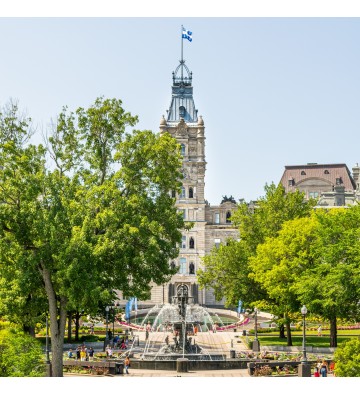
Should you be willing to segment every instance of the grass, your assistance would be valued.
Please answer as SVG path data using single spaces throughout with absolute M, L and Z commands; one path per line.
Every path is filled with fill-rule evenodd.
M 278 332 L 272 332 L 270 333 L 259 333 L 258 335 L 261 345 L 266 346 L 287 346 L 287 339 L 280 339 Z M 316 335 L 312 332 L 306 332 L 306 346 L 323 347 L 329 347 L 330 342 L 330 338 L 329 333 L 324 332 L 322 337 Z M 339 330 L 337 338 L 338 345 L 360 335 L 360 330 Z M 302 331 L 292 331 L 292 340 L 293 346 L 302 346 Z

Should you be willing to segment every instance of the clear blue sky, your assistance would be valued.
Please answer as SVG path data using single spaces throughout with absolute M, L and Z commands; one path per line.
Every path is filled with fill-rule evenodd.
M 205 121 L 207 166 L 205 193 L 210 204 L 218 204 L 223 195 L 232 195 L 237 199 L 243 198 L 247 201 L 263 196 L 265 183 L 278 183 L 286 165 L 305 164 L 309 162 L 326 163 L 346 163 L 350 169 L 360 160 L 360 78 L 360 18 L 224 18 L 194 17 L 116 18 L 0 18 L 1 61 L 0 66 L 0 105 L 4 105 L 10 98 L 19 100 L 20 107 L 26 110 L 38 127 L 38 142 L 41 138 L 40 133 L 65 105 L 74 110 L 80 106 L 88 106 L 99 96 L 120 98 L 127 110 L 139 116 L 140 121 L 136 128 L 158 131 L 160 119 L 170 105 L 172 74 L 179 62 L 181 46 L 180 29 L 182 25 L 193 32 L 193 42 L 184 41 L 184 58 L 193 75 L 195 105 Z

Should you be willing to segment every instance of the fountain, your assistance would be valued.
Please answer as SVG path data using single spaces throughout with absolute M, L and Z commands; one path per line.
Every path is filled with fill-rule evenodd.
M 172 304 L 168 303 L 161 306 L 155 306 L 151 308 L 143 320 L 141 325 L 143 328 L 150 324 L 152 319 L 151 330 L 146 338 L 145 346 L 141 353 L 140 358 L 143 360 L 153 360 L 157 361 L 164 360 L 174 360 L 185 357 L 191 360 L 217 360 L 225 358 L 223 350 L 216 348 L 216 343 L 210 340 L 212 333 L 211 331 L 217 323 L 223 324 L 219 316 L 216 317 L 216 323 L 212 318 L 207 309 L 203 307 L 193 303 L 193 297 L 189 296 L 189 293 L 187 285 L 182 284 L 178 286 L 176 296 L 172 297 Z M 207 334 L 207 336 L 202 336 L 202 340 L 210 344 L 211 352 L 201 344 L 196 343 L 195 336 L 197 333 L 202 334 Z

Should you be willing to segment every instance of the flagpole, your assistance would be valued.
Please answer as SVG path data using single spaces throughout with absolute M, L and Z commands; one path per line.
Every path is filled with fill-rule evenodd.
M 183 29 L 183 24 L 181 27 L 181 81 L 183 81 L 183 65 L 182 67 L 183 63 L 183 39 L 182 35 Z

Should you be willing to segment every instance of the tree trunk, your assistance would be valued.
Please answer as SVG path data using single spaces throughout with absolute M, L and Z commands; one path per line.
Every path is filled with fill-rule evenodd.
M 79 312 L 77 311 L 75 314 L 75 340 L 78 341 L 79 341 L 79 334 L 80 322 L 80 318 L 81 316 Z
M 67 339 L 69 343 L 71 342 L 71 338 L 72 322 L 72 312 L 68 312 L 68 322 L 67 335 Z
M 288 319 L 287 318 L 286 323 L 287 340 L 287 346 L 291 346 L 293 345 L 292 342 L 292 338 L 290 324 L 290 320 Z
M 337 319 L 338 318 L 334 317 L 330 319 L 330 347 L 337 347 Z
M 46 293 L 48 298 L 49 305 L 50 321 L 51 352 L 51 359 L 52 377 L 63 377 L 63 349 L 66 321 L 66 301 L 63 297 L 58 298 L 54 290 L 50 273 L 46 268 L 42 267 L 40 270 L 44 280 Z
M 33 337 L 34 339 L 35 337 L 35 327 L 33 326 L 23 325 L 23 329 L 24 333 L 26 333 Z
M 283 323 L 282 323 L 279 328 L 279 338 L 282 339 L 286 338 L 285 333 L 285 327 Z

